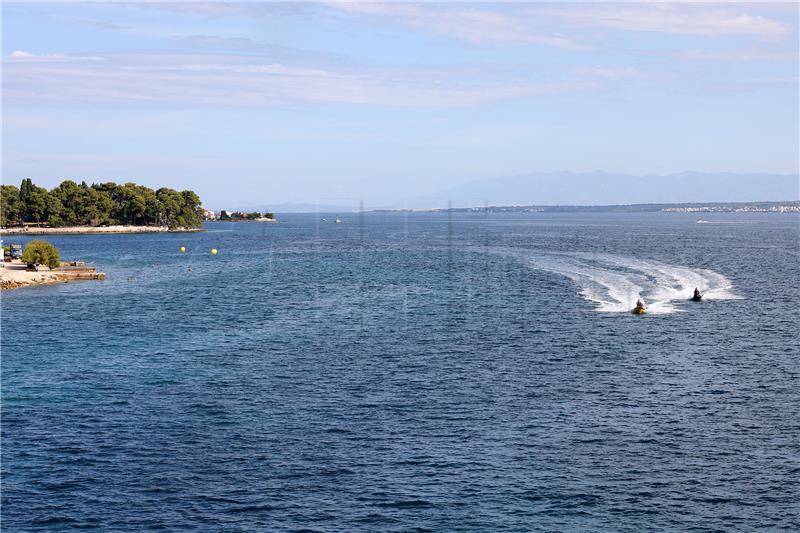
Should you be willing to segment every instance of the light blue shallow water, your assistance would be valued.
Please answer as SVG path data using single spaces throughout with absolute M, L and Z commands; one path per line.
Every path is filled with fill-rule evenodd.
M 344 215 L 338 225 L 311 215 L 284 215 L 278 224 L 212 223 L 204 234 L 51 237 L 64 257 L 95 262 L 109 280 L 23 289 L 2 295 L 2 526 L 9 531 L 96 529 L 104 531 L 165 530 L 445 531 L 610 530 L 797 530 L 800 471 L 799 247 L 800 219 L 793 215 L 714 215 L 706 225 L 685 214 L 578 214 L 382 214 Z M 640 296 L 653 312 L 639 318 L 624 312 Z M 709 298 L 698 304 L 685 301 L 696 284 Z

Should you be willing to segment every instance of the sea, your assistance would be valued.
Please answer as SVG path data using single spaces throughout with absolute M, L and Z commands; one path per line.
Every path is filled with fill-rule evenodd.
M 693 213 L 380 213 L 280 214 L 278 223 L 206 223 L 204 233 L 51 236 L 64 258 L 96 265 L 108 279 L 19 289 L 2 293 L 2 530 L 7 531 L 510 531 L 800 531 L 800 217 L 793 213 Z M 629 313 L 638 298 L 649 308 L 642 317 Z M 705 294 L 701 302 L 689 301 L 695 286 Z

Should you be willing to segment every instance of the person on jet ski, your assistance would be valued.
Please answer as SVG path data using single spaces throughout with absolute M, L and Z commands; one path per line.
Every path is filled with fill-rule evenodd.
M 695 288 L 694 290 L 693 299 L 698 300 L 702 297 L 702 296 L 698 288 Z
M 644 308 L 644 305 L 640 299 L 637 299 L 636 306 L 636 308 Z

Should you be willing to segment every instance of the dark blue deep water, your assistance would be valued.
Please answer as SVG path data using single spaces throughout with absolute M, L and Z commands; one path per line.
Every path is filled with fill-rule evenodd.
M 229 531 L 643 531 L 756 531 L 800 529 L 800 288 L 800 219 L 794 215 L 708 215 L 709 224 L 683 214 L 562 214 L 491 215 L 467 214 L 379 214 L 343 215 L 339 225 L 312 215 L 284 215 L 278 224 L 216 223 L 200 234 L 51 237 L 66 259 L 84 259 L 108 274 L 108 280 L 22 289 L 2 294 L 2 528 L 7 531 L 61 531 L 91 528 L 103 531 L 180 530 Z M 639 296 L 653 311 L 640 317 L 625 312 Z M 709 294 L 700 304 L 685 300 L 697 284 Z

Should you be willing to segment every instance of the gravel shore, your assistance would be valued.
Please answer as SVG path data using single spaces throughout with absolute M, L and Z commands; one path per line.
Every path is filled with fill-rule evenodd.
M 33 227 L 13 227 L 0 229 L 0 235 L 50 235 L 73 234 L 114 234 L 137 233 L 155 233 L 178 232 L 198 232 L 205 231 L 201 228 L 170 228 L 166 226 L 130 226 L 117 225 L 113 226 L 100 226 L 96 227 L 86 226 L 79 226 L 55 228 Z

